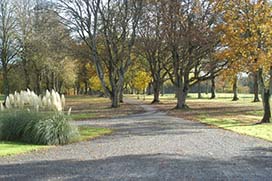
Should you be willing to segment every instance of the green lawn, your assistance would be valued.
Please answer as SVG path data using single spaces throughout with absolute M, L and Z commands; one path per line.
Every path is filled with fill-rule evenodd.
M 72 114 L 69 116 L 71 119 L 76 121 L 77 120 L 84 120 L 89 119 L 96 118 L 96 114 L 92 113 L 78 113 L 76 114 Z
M 233 118 L 216 118 L 204 117 L 198 120 L 200 121 L 200 122 L 211 125 L 228 130 L 230 130 L 238 133 L 247 135 L 263 139 L 270 141 L 272 141 L 272 125 L 271 123 L 267 124 L 261 124 L 243 123 L 241 120 Z
M 13 142 L 0 141 L 0 157 L 13 155 L 20 154 L 24 153 L 38 150 L 43 149 L 47 149 L 53 146 L 49 146 L 33 145 L 23 143 Z M 80 135 L 79 141 L 84 141 L 96 138 L 100 136 L 101 136 L 112 133 L 112 130 L 105 128 L 95 128 L 83 126 L 85 127 L 79 127 Z
M 49 148 L 49 146 L 31 145 L 23 143 L 14 142 L 10 142 L 0 141 L 0 157 L 10 155 L 12 155 L 24 153 L 31 151 L 39 150 L 40 149 Z
M 201 93 L 202 97 L 203 98 L 199 99 L 198 98 L 196 93 L 189 93 L 188 96 L 188 100 L 192 100 L 205 101 L 209 100 L 209 101 L 213 101 L 217 102 L 220 101 L 224 101 L 231 102 L 232 100 L 233 94 L 231 93 L 217 93 L 216 95 L 216 99 L 214 99 L 210 100 L 210 95 L 210 94 Z M 160 100 L 163 102 L 174 102 L 176 101 L 175 94 L 165 94 L 162 96 L 160 96 Z M 239 100 L 241 102 L 248 101 L 252 101 L 253 99 L 253 94 L 238 94 Z M 143 100 L 144 97 L 146 102 L 151 102 L 153 99 L 153 95 L 145 95 L 139 94 L 140 100 Z M 125 97 L 137 98 L 138 96 L 134 94 L 134 95 L 129 94 Z
M 84 126 L 83 126 L 79 128 L 80 134 L 81 134 L 80 141 L 84 141 L 96 138 L 100 136 L 107 135 L 112 133 L 112 130 L 111 130 L 107 128 L 95 128 Z
M 233 94 L 229 93 L 217 93 L 217 98 L 212 100 L 208 99 L 210 95 L 202 94 L 203 98 L 201 99 L 197 99 L 197 94 L 189 94 L 187 102 L 190 108 L 191 109 L 185 110 L 177 110 L 173 109 L 176 103 L 176 100 L 173 94 L 167 94 L 161 97 L 161 104 L 156 105 L 159 109 L 163 111 L 167 111 L 170 115 L 187 119 L 197 121 L 220 128 L 255 137 L 267 140 L 272 142 L 272 123 L 266 124 L 256 124 L 262 119 L 263 113 L 262 103 L 253 103 L 253 94 L 239 94 L 240 101 L 232 101 Z M 153 97 L 152 96 L 146 96 L 145 103 L 150 103 Z M 128 95 L 135 98 L 138 96 L 132 95 Z M 141 95 L 141 100 L 143 97 Z
M 66 109 L 67 111 L 70 107 L 72 108 L 71 117 L 74 120 L 99 119 L 97 118 L 113 118 L 125 116 L 132 114 L 138 113 L 143 111 L 142 107 L 135 105 L 124 103 L 118 108 L 113 109 L 110 107 L 111 103 L 109 99 L 109 98 L 100 97 L 94 96 L 70 96 L 66 97 Z

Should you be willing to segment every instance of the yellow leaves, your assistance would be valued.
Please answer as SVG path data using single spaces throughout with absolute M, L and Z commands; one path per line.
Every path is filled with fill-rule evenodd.
M 92 89 L 92 90 L 97 91 L 102 91 L 103 93 L 103 88 L 100 81 L 98 76 L 94 75 L 96 76 L 92 76 L 89 80 L 90 86 Z M 109 85 L 109 80 L 107 79 L 105 79 L 107 85 Z
M 101 91 L 102 89 L 102 88 L 99 78 L 96 76 L 94 76 L 89 79 L 90 85 L 90 87 L 93 89 L 91 90 L 97 91 Z
M 133 83 L 134 81 L 134 86 L 138 91 L 143 90 L 147 87 L 149 82 L 151 81 L 151 77 L 147 72 L 143 71 L 139 71 L 135 74 L 137 75 L 134 77 Z
M 228 59 L 230 62 L 229 70 L 230 69 L 235 72 L 244 71 L 254 71 L 260 68 L 269 69 L 272 63 L 272 30 L 271 28 L 272 24 L 272 20 L 271 15 L 272 13 L 270 4 L 263 0 L 254 1 L 244 0 L 238 1 L 224 1 L 224 6 L 221 11 L 224 15 L 223 19 L 224 21 L 221 25 L 217 26 L 216 30 L 222 34 L 221 39 L 221 43 L 223 47 L 227 47 L 224 50 L 216 53 L 216 57 L 222 59 Z

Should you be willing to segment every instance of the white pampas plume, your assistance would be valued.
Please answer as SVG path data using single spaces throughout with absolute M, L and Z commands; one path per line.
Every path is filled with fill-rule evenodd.
M 7 109 L 13 108 L 28 109 L 31 111 L 39 111 L 40 109 L 44 110 L 48 110 L 59 111 L 59 112 L 63 111 L 65 102 L 65 97 L 54 90 L 53 89 L 50 93 L 47 89 L 45 96 L 39 96 L 34 92 L 27 89 L 26 91 L 14 92 L 16 93 L 8 95 L 5 101 L 5 105 Z M 0 109 L 5 109 L 4 108 L 4 106 L 0 104 Z
M 43 106 L 42 97 L 40 94 L 38 97 L 39 106 L 42 107 Z
M 72 107 L 70 107 L 67 114 L 69 117 L 71 115 Z
M 5 108 L 4 107 L 2 103 L 0 103 L 0 110 L 3 111 L 4 111 Z
M 55 111 L 60 111 L 58 112 L 62 111 L 62 108 L 61 101 L 59 93 L 55 92 L 57 91 L 52 90 L 51 93 L 52 106 Z
M 59 93 L 57 91 L 56 93 L 56 99 L 57 103 L 56 101 L 57 105 L 57 109 L 58 111 L 62 111 L 63 109 L 61 98 Z
M 36 105 L 36 112 L 39 112 L 39 105 Z
M 47 106 L 50 108 L 52 105 L 51 99 L 49 99 L 51 98 L 47 99 Z
M 11 106 L 9 96 L 7 96 L 5 103 L 5 105 L 7 109 L 11 108 Z
M 48 91 L 50 90 L 46 90 L 46 94 L 45 95 L 47 98 L 51 96 L 50 92 Z
M 12 94 L 9 94 L 9 98 L 11 106 L 12 105 L 14 105 L 15 98 L 14 97 Z
M 63 109 L 65 106 L 65 97 L 63 93 L 61 96 L 61 101 Z
M 45 108 L 46 107 L 48 106 L 48 102 L 46 97 L 43 97 L 42 100 L 42 104 Z

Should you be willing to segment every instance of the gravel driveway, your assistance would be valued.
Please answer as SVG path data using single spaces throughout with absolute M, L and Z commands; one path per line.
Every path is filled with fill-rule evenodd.
M 199 123 L 185 120 L 168 116 L 164 113 L 158 112 L 150 106 L 143 106 L 147 111 L 146 113 L 117 119 L 77 122 L 77 124 L 112 128 L 116 130 L 112 135 L 103 137 L 92 141 L 84 142 L 50 149 L 46 151 L 40 151 L 19 156 L 0 158 L 0 180 L 115 180 L 226 180 L 272 180 L 272 143 L 250 137 L 237 134 L 224 130 L 212 128 Z

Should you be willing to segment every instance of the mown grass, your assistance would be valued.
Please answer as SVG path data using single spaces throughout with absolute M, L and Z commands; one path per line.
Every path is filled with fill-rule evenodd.
M 80 141 L 85 141 L 99 137 L 105 135 L 111 134 L 112 132 L 112 130 L 107 128 L 95 128 L 84 126 L 80 127 L 79 129 L 81 137 L 80 135 Z
M 219 127 L 224 129 L 233 131 L 238 133 L 247 135 L 263 139 L 270 141 L 272 141 L 272 125 L 271 123 L 267 124 L 253 124 L 249 122 L 247 123 L 244 122 L 239 119 L 231 118 L 218 118 L 202 117 L 202 118 L 198 120 L 203 123 Z
M 0 157 L 21 154 L 25 153 L 39 150 L 44 149 L 48 149 L 52 147 L 53 146 L 48 146 L 34 145 L 16 142 L 14 142 L 0 141 Z M 84 126 L 79 128 L 80 136 L 79 140 L 76 141 L 84 141 L 89 140 L 105 135 L 112 133 L 112 130 L 111 130 L 107 128 L 96 128 Z
M 118 108 L 114 108 L 114 109 L 110 107 L 111 103 L 109 99 L 108 98 L 92 96 L 68 96 L 70 97 L 66 97 L 66 107 L 67 111 L 71 106 L 72 109 L 71 116 L 73 120 L 85 120 L 89 119 L 108 118 L 113 118 L 125 116 L 137 113 L 143 112 L 143 110 L 140 106 L 124 103 Z
M 12 142 L 0 141 L 0 157 L 5 156 L 19 154 L 26 153 L 26 152 L 39 150 L 44 148 L 48 148 L 50 146 L 33 145 L 22 143 L 16 142 Z
M 75 113 L 77 114 L 72 114 L 68 117 L 71 117 L 71 119 L 76 120 L 84 120 L 96 118 L 96 114 L 90 113 Z
M 174 109 L 176 102 L 175 96 L 172 94 L 167 94 L 161 97 L 161 104 L 155 105 L 159 110 L 166 111 L 170 115 L 187 119 L 197 121 L 220 128 L 255 137 L 267 140 L 272 142 L 272 124 L 256 124 L 262 119 L 263 113 L 262 104 L 261 102 L 253 103 L 253 94 L 239 94 L 239 101 L 232 101 L 233 94 L 226 93 L 222 94 L 218 93 L 216 99 L 210 100 L 209 97 L 211 95 L 202 94 L 202 99 L 197 99 L 197 94 L 189 94 L 187 102 L 190 108 L 186 110 L 178 110 Z M 146 96 L 145 103 L 150 103 L 153 97 L 151 96 Z M 136 95 L 130 97 L 136 98 Z
M 216 99 L 210 99 L 210 94 L 201 93 L 201 97 L 202 95 L 201 99 L 198 99 L 198 95 L 195 93 L 189 93 L 187 101 L 188 100 L 208 101 L 207 100 L 214 102 L 222 101 L 231 102 L 232 102 L 233 93 L 217 93 L 216 95 Z M 166 103 L 171 102 L 175 102 L 176 100 L 175 95 L 173 94 L 163 94 L 165 95 L 161 96 L 160 97 L 161 102 Z M 253 95 L 251 94 L 239 94 L 239 102 L 249 102 L 253 100 Z M 153 99 L 153 95 L 139 95 L 141 102 L 145 97 L 145 102 L 151 102 Z M 133 95 L 129 94 L 131 95 L 125 95 L 128 97 L 135 98 L 135 99 L 139 96 L 137 95 Z

